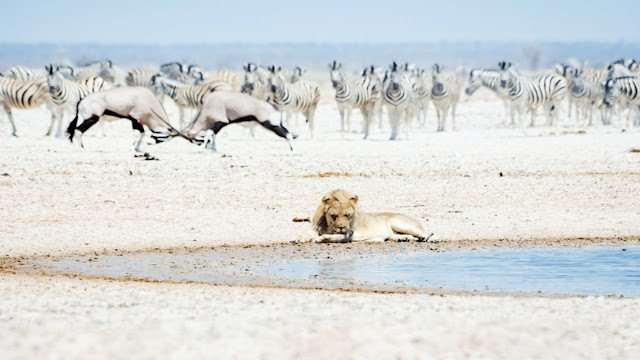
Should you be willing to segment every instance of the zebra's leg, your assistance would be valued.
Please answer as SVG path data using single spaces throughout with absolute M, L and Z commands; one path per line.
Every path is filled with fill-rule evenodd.
M 535 126 L 535 122 L 536 108 L 533 107 L 528 109 L 529 113 L 530 111 L 531 117 L 531 121 L 529 127 L 533 127 Z
M 392 130 L 390 138 L 390 140 L 395 140 L 397 136 L 398 124 L 398 119 L 399 115 L 397 109 L 394 109 L 389 111 L 389 115 L 390 123 Z
M 346 117 L 347 129 L 347 133 L 351 133 L 351 118 L 353 110 L 350 106 L 346 110 Z
M 14 137 L 18 137 L 17 135 L 17 131 L 15 125 L 11 111 L 11 109 L 8 105 L 4 105 L 3 108 L 4 112 L 5 112 L 10 123 L 12 128 L 12 134 L 10 134 Z
M 440 131 L 444 131 L 445 129 L 447 116 L 449 111 L 449 105 L 448 105 L 444 108 L 443 112 L 442 123 L 442 130 Z
M 344 127 L 345 123 L 344 114 L 345 109 L 340 106 L 338 106 L 338 110 L 340 118 L 341 126 L 340 132 L 344 132 Z
M 457 103 L 453 103 L 451 106 L 452 120 L 452 131 L 457 131 L 457 128 L 455 120 L 456 111 Z
M 315 104 L 308 108 L 306 115 L 307 121 L 309 122 L 310 132 L 311 137 L 313 140 L 314 134 L 314 129 L 315 123 L 314 125 L 315 113 L 317 105 L 318 104 Z
M 373 116 L 373 109 L 363 109 L 364 129 L 364 137 L 365 141 L 368 138 L 369 134 L 370 124 L 372 120 Z
M 53 134 L 53 130 L 59 116 L 59 106 L 55 105 L 51 108 L 50 108 L 52 117 L 51 115 L 50 125 L 47 132 L 45 136 L 50 136 Z
M 55 136 L 56 138 L 60 138 L 62 134 L 62 125 L 64 121 L 65 117 L 66 112 L 67 114 L 66 108 L 62 108 L 61 107 L 59 116 L 57 120 L 57 128 Z

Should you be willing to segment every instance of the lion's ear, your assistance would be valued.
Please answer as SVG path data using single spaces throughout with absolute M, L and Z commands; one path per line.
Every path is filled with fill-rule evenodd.
M 323 203 L 327 205 L 329 205 L 331 201 L 331 197 L 329 196 L 324 196 L 322 200 Z
M 351 200 L 351 201 L 354 205 L 357 204 L 358 200 L 358 196 L 357 195 L 353 195 L 350 200 Z

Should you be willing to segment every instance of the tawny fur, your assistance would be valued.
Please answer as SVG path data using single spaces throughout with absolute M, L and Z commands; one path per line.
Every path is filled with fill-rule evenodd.
M 419 221 L 404 215 L 395 213 L 370 213 L 360 212 L 357 205 L 358 197 L 343 190 L 338 189 L 330 192 L 324 196 L 312 220 L 313 230 L 293 242 L 352 242 L 363 241 L 367 242 L 402 241 L 435 241 L 433 233 L 425 231 Z

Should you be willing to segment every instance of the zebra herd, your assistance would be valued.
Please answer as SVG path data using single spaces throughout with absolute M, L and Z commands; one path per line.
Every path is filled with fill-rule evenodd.
M 506 117 L 512 125 L 525 123 L 524 116 L 530 114 L 529 126 L 534 126 L 538 109 L 542 109 L 547 118 L 546 125 L 559 124 L 558 112 L 568 103 L 568 118 L 574 115 L 580 124 L 593 125 L 594 113 L 599 113 L 602 124 L 609 125 L 616 113 L 620 124 L 626 116 L 626 125 L 631 121 L 638 125 L 640 102 L 640 63 L 637 59 L 616 60 L 602 69 L 589 69 L 583 64 L 558 64 L 554 66 L 555 73 L 524 74 L 509 62 L 501 61 L 496 69 L 475 69 L 468 71 L 460 67 L 454 72 L 445 72 L 443 66 L 434 63 L 430 72 L 408 63 L 401 64 L 394 62 L 385 70 L 374 66 L 367 66 L 354 78 L 349 79 L 338 60 L 329 63 L 329 75 L 341 123 L 341 131 L 351 131 L 351 114 L 355 108 L 361 112 L 363 120 L 362 132 L 366 140 L 370 135 L 373 122 L 376 115 L 381 128 L 384 108 L 389 119 L 391 130 L 390 139 L 395 140 L 402 129 L 407 137 L 413 126 L 425 127 L 429 103 L 436 109 L 438 131 L 445 131 L 445 123 L 450 115 L 452 129 L 456 129 L 456 111 L 463 87 L 466 95 L 471 96 L 481 87 L 489 88 L 504 104 Z M 188 126 L 187 112 L 199 110 L 208 95 L 218 91 L 243 93 L 267 102 L 284 114 L 283 118 L 289 126 L 300 114 L 305 119 L 313 138 L 315 113 L 320 99 L 319 85 L 305 79 L 306 69 L 299 66 L 289 70 L 273 65 L 265 66 L 249 63 L 243 65 L 244 79 L 229 71 L 206 72 L 197 66 L 175 62 L 164 64 L 155 69 L 131 68 L 120 82 L 112 61 L 104 60 L 76 67 L 52 63 L 38 70 L 16 65 L 0 75 L 0 107 L 5 113 L 12 127 L 12 136 L 17 134 L 11 109 L 28 109 L 44 105 L 52 114 L 48 134 L 60 136 L 64 125 L 74 118 L 78 102 L 88 95 L 115 87 L 134 86 L 149 88 L 160 100 L 165 96 L 173 100 L 180 111 L 179 122 L 182 127 Z M 256 124 L 246 123 L 250 127 Z

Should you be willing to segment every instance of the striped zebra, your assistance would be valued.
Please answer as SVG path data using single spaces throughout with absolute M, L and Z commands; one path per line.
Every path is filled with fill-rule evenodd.
M 100 77 L 109 82 L 114 83 L 115 81 L 115 74 L 113 70 L 113 63 L 109 60 L 104 60 L 100 61 L 94 62 L 81 67 L 74 68 L 74 75 L 76 80 L 80 81 L 85 80 L 89 78 L 96 77 Z
M 624 76 L 606 80 L 604 88 L 604 104 L 610 107 L 616 103 L 618 98 L 623 98 L 636 109 L 640 111 L 640 78 L 633 76 Z
M 313 138 L 314 132 L 314 115 L 320 99 L 320 91 L 318 86 L 304 81 L 300 81 L 294 84 L 287 82 L 281 72 L 281 67 L 276 68 L 273 64 L 269 69 L 270 73 L 269 84 L 270 82 L 270 99 L 272 104 L 280 111 L 284 113 L 301 113 L 304 117 L 309 125 L 311 138 Z
M 197 74 L 196 77 L 189 74 L 190 68 L 193 75 L 196 73 L 195 67 L 194 65 L 186 66 L 184 64 L 177 62 L 172 62 L 160 66 L 160 74 L 167 78 L 172 80 L 176 80 L 188 85 L 192 85 L 196 83 Z
M 269 71 L 263 68 L 259 67 L 254 63 L 249 63 L 242 66 L 245 72 L 244 77 L 244 82 L 241 88 L 241 92 L 256 98 L 267 101 L 269 100 L 270 92 L 270 80 L 269 82 L 270 75 Z
M 437 64 L 433 64 L 432 80 L 433 84 L 431 92 L 431 97 L 435 107 L 438 119 L 438 131 L 444 131 L 444 128 L 449 109 L 451 109 L 452 119 L 452 129 L 456 131 L 455 120 L 455 116 L 457 104 L 460 96 L 460 85 L 457 76 L 451 75 L 443 75 L 442 73 L 443 67 Z
M 412 89 L 413 95 L 413 102 L 415 106 L 415 112 L 418 123 L 420 127 L 424 127 L 426 123 L 428 107 L 431 100 L 432 78 L 422 69 L 417 69 L 413 77 Z
M 553 125 L 556 111 L 565 97 L 567 92 L 566 82 L 562 77 L 554 75 L 544 75 L 531 77 L 522 75 L 517 72 L 511 63 L 500 62 L 501 76 L 500 86 L 507 90 L 508 95 L 513 104 L 511 116 L 513 121 L 515 108 L 519 110 L 521 119 L 523 108 L 531 112 L 531 121 L 530 126 L 535 126 L 535 117 L 537 108 L 542 106 L 547 117 L 547 125 Z
M 160 75 L 154 75 L 151 80 L 154 88 L 172 98 L 180 110 L 180 120 L 181 126 L 185 126 L 184 111 L 185 108 L 198 109 L 202 104 L 205 97 L 211 93 L 217 91 L 232 91 L 231 86 L 225 82 L 219 81 L 214 81 L 199 85 L 187 85 L 178 81 L 166 78 Z
M 582 112 L 585 118 L 588 116 L 589 121 L 587 126 L 592 126 L 594 108 L 602 109 L 604 92 L 603 87 L 596 76 L 592 76 L 582 77 L 583 70 L 574 68 L 568 70 L 566 75 L 568 90 L 568 96 L 576 106 L 576 117 L 579 122 L 580 120 L 580 113 L 579 109 L 582 108 Z M 602 115 L 602 120 L 606 125 L 606 121 Z
M 619 59 L 608 65 L 606 69 L 606 75 L 602 83 L 605 84 L 609 80 L 615 79 L 617 78 L 637 75 L 638 69 L 637 63 L 631 59 Z M 626 124 L 628 124 L 633 114 L 633 111 L 627 111 L 630 108 L 634 108 L 629 103 L 626 97 L 617 97 L 616 103 L 611 106 L 606 106 L 605 111 L 607 120 L 610 122 L 612 118 L 612 113 L 617 113 L 618 117 L 618 123 L 623 125 L 623 117 L 626 110 L 627 112 Z
M 36 69 L 30 68 L 23 66 L 16 66 L 9 69 L 4 75 L 7 79 L 8 78 L 20 81 L 26 81 L 43 78 L 47 77 L 47 73 L 44 68 L 40 69 Z
M 494 92 L 503 103 L 505 112 L 505 118 L 509 118 L 509 105 L 510 101 L 505 90 L 500 87 L 500 73 L 498 70 L 484 69 L 474 69 L 469 72 L 468 83 L 465 93 L 469 96 L 472 96 L 479 88 L 484 86 Z M 513 121 L 511 125 L 515 124 Z
M 203 80 L 199 83 L 204 83 L 214 81 L 221 81 L 226 83 L 230 85 L 235 93 L 241 91 L 242 84 L 237 75 L 231 71 L 223 70 L 219 70 L 221 71 L 211 72 L 207 73 L 203 78 Z
M 37 107 L 43 104 L 49 106 L 53 105 L 45 77 L 27 81 L 20 81 L 0 76 L 0 104 L 7 116 L 12 127 L 12 136 L 17 136 L 16 128 L 13 119 L 12 108 L 23 109 L 29 109 Z
M 388 110 L 389 118 L 392 130 L 390 140 L 396 140 L 399 126 L 402 118 L 406 132 L 408 136 L 408 128 L 410 119 L 412 119 L 414 107 L 413 102 L 412 83 L 408 75 L 394 61 L 390 67 L 390 71 L 387 72 L 383 81 L 383 95 L 384 103 Z
M 296 66 L 292 71 L 292 73 L 290 77 L 290 81 L 291 83 L 295 83 L 302 80 L 302 79 L 304 75 L 307 71 L 307 69 L 299 66 Z
M 369 135 L 370 124 L 374 113 L 376 103 L 380 95 L 380 88 L 378 84 L 365 77 L 361 78 L 359 81 L 353 82 L 348 81 L 341 70 L 342 64 L 334 62 L 329 64 L 332 85 L 336 91 L 335 98 L 341 120 L 341 131 L 344 131 L 344 121 L 346 115 L 347 123 L 347 131 L 351 132 L 351 113 L 354 108 L 359 109 L 363 117 L 364 121 L 363 125 L 364 139 L 367 139 Z
M 125 78 L 125 82 L 127 86 L 132 86 L 145 87 L 151 89 L 153 89 L 152 79 L 154 75 L 158 75 L 158 71 L 150 69 L 136 68 L 132 68 L 127 74 Z
M 77 109 L 78 102 L 88 95 L 93 93 L 111 88 L 110 84 L 100 77 L 91 77 L 77 82 L 72 80 L 65 79 L 61 73 L 54 72 L 54 66 L 48 66 L 49 75 L 47 77 L 47 81 L 53 104 L 52 111 L 52 120 L 47 135 L 51 135 L 56 121 L 58 124 L 56 134 L 56 138 L 61 136 L 65 113 L 71 113 L 71 119 L 75 118 Z
M 366 79 L 376 84 L 377 88 L 383 90 L 383 81 L 384 75 L 381 68 L 378 68 L 373 65 L 365 68 L 362 73 L 363 81 Z M 378 128 L 381 129 L 383 122 L 383 103 L 384 103 L 382 91 L 379 91 L 374 110 L 374 114 L 378 114 Z

